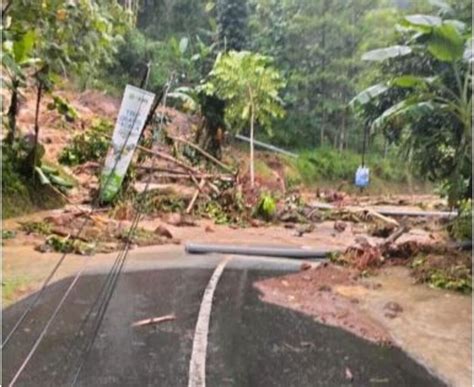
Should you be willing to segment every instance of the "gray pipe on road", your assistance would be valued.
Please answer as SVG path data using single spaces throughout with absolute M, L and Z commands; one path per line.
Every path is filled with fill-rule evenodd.
M 185 243 L 185 251 L 190 254 L 200 254 L 213 253 L 256 256 L 279 257 L 298 259 L 321 259 L 328 258 L 330 253 L 335 251 L 321 250 L 315 250 L 291 247 L 268 247 L 256 246 L 217 244 Z

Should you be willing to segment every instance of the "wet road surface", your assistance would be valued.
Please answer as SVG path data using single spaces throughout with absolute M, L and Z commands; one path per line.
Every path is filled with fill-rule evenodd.
M 344 331 L 316 323 L 309 317 L 296 312 L 261 302 L 252 284 L 255 280 L 282 274 L 283 270 L 294 270 L 296 266 L 285 269 L 253 263 L 249 265 L 245 259 L 234 258 L 233 263 L 226 267 L 215 290 L 210 321 L 206 362 L 206 385 L 214 387 L 229 386 L 425 386 L 440 386 L 444 385 L 398 349 L 381 347 L 362 340 Z M 203 294 L 219 257 L 208 258 L 205 265 L 202 258 L 194 260 L 188 257 L 188 263 L 180 267 L 147 263 L 147 268 L 138 266 L 122 274 L 90 356 L 81 373 L 77 385 L 85 386 L 188 386 L 189 368 L 195 328 Z M 79 360 L 75 348 L 85 342 L 83 337 L 75 336 L 82 321 L 106 277 L 106 272 L 90 273 L 82 277 L 39 347 L 17 382 L 17 386 L 56 386 L 69 385 Z M 7 385 L 29 351 L 41 329 L 72 279 L 67 278 L 50 286 L 38 305 L 3 353 L 3 385 Z M 5 335 L 34 295 L 6 308 L 3 313 L 3 334 Z M 176 320 L 152 326 L 130 327 L 138 320 L 170 314 L 176 314 Z

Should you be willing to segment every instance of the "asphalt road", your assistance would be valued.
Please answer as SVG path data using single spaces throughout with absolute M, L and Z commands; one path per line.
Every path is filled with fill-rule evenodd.
M 235 386 L 393 386 L 428 387 L 444 385 L 398 349 L 376 346 L 341 330 L 316 323 L 310 318 L 299 313 L 261 302 L 251 283 L 258 279 L 297 269 L 298 263 L 234 257 L 225 269 L 215 290 L 210 321 L 206 357 L 206 385 L 214 387 Z M 221 256 L 193 257 L 183 255 L 160 258 L 149 256 L 130 262 L 120 279 L 91 354 L 80 375 L 77 386 L 188 386 L 189 368 L 196 323 L 204 291 Z M 16 386 L 55 386 L 70 385 L 73 373 L 78 364 L 77 345 L 86 341 L 75 335 L 106 276 L 106 265 L 99 270 L 90 271 L 81 278 L 45 338 L 19 378 Z M 29 350 L 71 279 L 67 278 L 51 285 L 38 305 L 3 353 L 3 385 L 7 386 Z M 31 296 L 3 310 L 3 334 L 7 333 L 33 296 Z M 170 314 L 176 314 L 176 320 L 152 326 L 130 327 L 137 320 Z M 348 380 L 346 369 L 350 370 L 354 380 Z

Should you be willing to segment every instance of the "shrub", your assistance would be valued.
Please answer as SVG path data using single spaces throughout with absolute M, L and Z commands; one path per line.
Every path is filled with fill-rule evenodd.
M 457 240 L 468 241 L 472 240 L 472 199 L 467 199 L 469 200 L 464 200 L 459 203 L 458 216 L 452 221 L 448 227 L 451 236 Z
M 103 120 L 99 120 L 94 122 L 91 128 L 82 133 L 75 135 L 68 145 L 64 148 L 59 157 L 59 162 L 63 164 L 71 166 L 81 164 L 88 161 L 97 161 L 105 157 L 110 143 L 110 137 L 113 126 L 109 121 Z

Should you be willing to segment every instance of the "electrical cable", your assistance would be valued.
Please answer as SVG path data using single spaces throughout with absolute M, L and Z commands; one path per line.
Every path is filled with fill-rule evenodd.
M 48 321 L 43 328 L 29 353 L 18 370 L 9 386 L 12 386 L 20 375 L 33 355 L 46 333 L 50 325 L 58 313 L 65 300 L 82 273 L 88 260 L 86 260 L 69 287 L 58 305 Z M 18 329 L 27 316 L 33 309 L 41 297 L 50 281 L 64 260 L 67 255 L 66 251 L 45 280 L 41 289 L 31 303 L 17 321 L 14 326 L 7 336 L 7 340 L 4 341 L 1 348 L 3 349 L 13 335 Z M 121 156 L 125 149 L 134 127 L 142 106 L 144 100 L 140 100 L 138 108 L 133 120 L 129 131 L 122 146 L 109 175 L 104 185 L 102 185 L 95 199 L 96 206 L 99 202 L 102 191 L 102 189 L 110 183 L 110 179 L 117 166 Z M 85 222 L 83 223 L 75 237 L 75 241 L 80 235 L 80 234 L 89 220 L 88 216 Z M 147 67 L 147 74 L 150 70 L 150 67 Z M 148 74 L 144 79 L 144 80 L 148 80 Z M 91 209 L 91 214 L 93 213 L 94 209 Z
M 144 201 L 138 203 L 137 210 L 125 242 L 123 251 L 120 251 L 104 284 L 103 289 L 105 288 L 105 294 L 97 312 L 97 316 L 90 340 L 81 352 L 79 363 L 74 374 L 71 385 L 75 385 L 92 349 L 114 292 L 128 254 L 132 237 L 135 232 L 141 217 L 143 209 Z M 166 97 L 170 87 L 171 79 L 166 86 L 163 95 L 164 107 L 166 104 Z M 149 176 L 142 195 L 146 196 L 152 177 L 151 173 Z M 162 127 L 164 120 L 162 116 L 161 119 L 160 128 Z M 152 167 L 155 163 L 155 159 L 152 160 Z M 97 304 L 97 298 L 93 305 L 93 306 Z M 90 310 L 87 316 L 91 315 Z M 104 293 L 102 291 L 99 296 Z
M 69 253 L 66 250 L 60 258 L 49 274 L 46 278 L 41 287 L 30 304 L 29 304 L 0 345 L 0 349 L 4 349 L 7 345 L 9 341 L 14 334 L 39 301 L 54 275 L 57 271 Z M 92 203 L 90 214 L 82 224 L 75 235 L 73 236 L 72 240 L 78 240 L 90 219 L 89 216 L 92 215 L 95 209 L 94 207 L 98 207 L 103 187 L 106 187 L 109 183 L 118 164 L 120 157 L 117 157 L 112 169 L 105 182 L 101 187 Z M 125 149 L 140 111 L 143 101 L 140 101 L 138 109 L 126 138 L 120 150 L 120 156 L 122 155 Z M 142 81 L 141 86 L 148 81 L 150 69 L 150 66 L 147 66 L 146 73 Z M 103 167 L 105 164 L 105 158 L 104 160 Z

